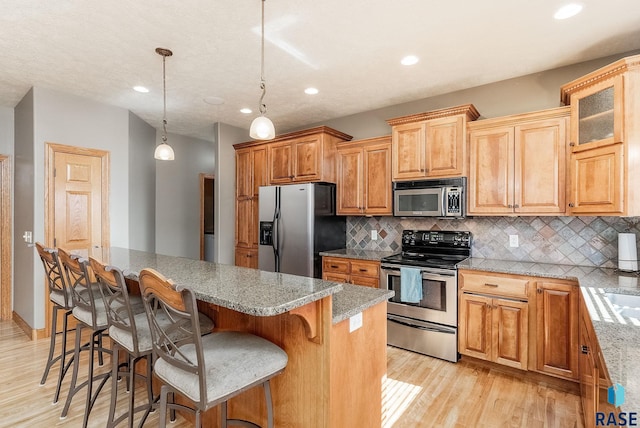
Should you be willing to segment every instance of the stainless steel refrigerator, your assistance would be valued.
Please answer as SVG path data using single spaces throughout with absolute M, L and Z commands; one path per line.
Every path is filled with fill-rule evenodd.
M 336 216 L 336 184 L 326 183 L 306 183 L 277 186 L 260 186 L 259 191 L 259 268 L 266 271 L 279 272 L 311 277 L 321 278 L 322 274 L 321 257 L 318 252 L 345 248 L 346 236 L 346 221 L 344 216 Z

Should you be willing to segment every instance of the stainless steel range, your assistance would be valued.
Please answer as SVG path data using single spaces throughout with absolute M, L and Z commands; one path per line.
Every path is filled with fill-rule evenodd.
M 458 361 L 457 342 L 457 273 L 455 265 L 470 256 L 472 233 L 464 231 L 425 231 L 403 230 L 401 253 L 381 259 L 381 277 L 380 286 L 396 292 L 394 296 L 388 300 L 387 344 L 454 362 Z M 403 291 L 403 278 L 407 283 Z

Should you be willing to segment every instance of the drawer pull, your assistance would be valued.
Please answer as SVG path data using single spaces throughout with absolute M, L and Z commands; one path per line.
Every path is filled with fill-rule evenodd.
M 499 287 L 499 285 L 498 284 L 488 283 L 483 284 L 488 287 Z
M 358 270 L 361 272 L 367 272 L 367 269 L 361 268 Z
M 340 267 L 336 265 L 331 265 L 330 267 L 336 269 Z

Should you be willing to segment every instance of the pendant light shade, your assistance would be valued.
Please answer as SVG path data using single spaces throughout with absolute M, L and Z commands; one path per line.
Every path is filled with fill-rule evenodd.
M 261 26 L 261 82 L 260 87 L 262 91 L 262 94 L 260 98 L 259 106 L 260 116 L 254 119 L 250 127 L 250 137 L 259 140 L 267 140 L 275 138 L 275 128 L 273 123 L 270 119 L 266 117 L 266 105 L 263 101 L 266 94 L 266 82 L 264 78 L 264 6 L 265 0 L 261 0 L 262 7 Z
M 250 129 L 250 137 L 254 139 L 263 140 L 273 139 L 275 136 L 275 130 L 274 125 L 270 119 L 265 116 L 259 116 L 252 121 Z
M 166 76 L 165 65 L 166 57 L 172 56 L 172 50 L 161 48 L 156 48 L 155 52 L 163 57 L 163 126 L 162 143 L 156 147 L 154 154 L 154 158 L 158 160 L 175 160 L 174 150 L 167 142 L 167 134 L 166 127 L 167 123 L 166 114 Z

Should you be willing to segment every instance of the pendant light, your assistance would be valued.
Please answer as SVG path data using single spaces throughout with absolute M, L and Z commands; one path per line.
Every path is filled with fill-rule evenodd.
M 260 98 L 259 108 L 260 116 L 254 119 L 250 127 L 250 137 L 254 139 L 263 140 L 273 139 L 275 136 L 275 130 L 273 122 L 265 116 L 266 112 L 266 105 L 263 101 L 266 93 L 266 83 L 264 77 L 264 4 L 266 0 L 261 0 L 262 6 L 261 31 L 261 80 L 260 87 L 262 91 L 262 94 Z
M 167 123 L 166 114 L 166 78 L 165 63 L 166 57 L 171 56 L 173 54 L 171 50 L 162 48 L 156 48 L 154 51 L 163 57 L 163 126 L 162 143 L 155 148 L 154 158 L 158 160 L 175 160 L 174 151 L 171 146 L 167 142 L 167 134 L 166 127 Z

